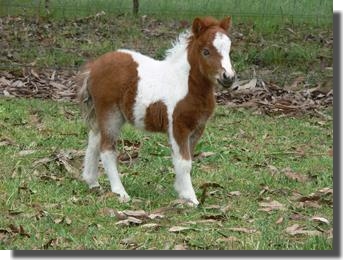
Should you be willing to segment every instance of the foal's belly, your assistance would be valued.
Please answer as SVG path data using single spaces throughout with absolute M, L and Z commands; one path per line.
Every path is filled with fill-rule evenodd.
M 161 101 L 156 101 L 158 102 L 154 102 L 147 106 L 139 106 L 140 111 L 136 110 L 134 114 L 135 116 L 133 121 L 132 124 L 136 127 L 140 129 L 152 132 L 160 132 L 165 133 L 167 132 L 169 123 L 168 122 L 168 110 L 166 105 Z

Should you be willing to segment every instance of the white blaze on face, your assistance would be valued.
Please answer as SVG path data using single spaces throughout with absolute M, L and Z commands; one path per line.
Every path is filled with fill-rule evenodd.
M 223 68 L 224 68 L 228 77 L 234 77 L 235 73 L 232 67 L 229 54 L 230 53 L 231 41 L 228 36 L 223 33 L 219 32 L 217 32 L 214 39 L 213 44 L 214 46 L 222 57 L 221 63 Z

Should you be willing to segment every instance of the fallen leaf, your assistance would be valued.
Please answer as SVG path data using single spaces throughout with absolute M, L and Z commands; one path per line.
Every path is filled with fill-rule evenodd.
M 218 214 L 214 215 L 204 215 L 200 217 L 203 219 L 208 220 L 212 220 L 219 221 L 227 219 L 227 216 L 224 214 Z
M 125 210 L 121 212 L 128 216 L 131 216 L 137 218 L 144 218 L 148 217 L 148 214 L 143 210 L 135 210 L 137 211 L 129 210 Z
M 236 81 L 231 87 L 231 89 L 235 92 L 244 92 L 248 90 L 250 90 L 250 91 L 255 89 L 257 82 L 257 80 L 258 79 L 254 78 L 249 81 L 249 80 Z
M 330 240 L 331 239 L 333 238 L 333 228 L 331 228 L 325 232 Z
M 56 218 L 54 221 L 55 224 L 61 224 L 64 220 L 64 218 Z
M 200 152 L 200 153 L 195 155 L 194 158 L 201 159 L 210 157 L 215 155 L 217 153 L 213 152 L 207 151 L 209 152 Z
M 53 247 L 57 244 L 57 240 L 58 239 L 54 238 L 52 239 L 51 239 L 46 243 L 43 245 L 43 249 L 46 249 L 44 250 L 51 248 L 49 247 Z
M 217 166 L 212 164 L 210 165 L 201 164 L 200 169 L 202 170 L 200 171 L 207 172 L 214 172 L 218 170 L 218 167 Z
M 292 220 L 304 220 L 305 218 L 306 217 L 299 213 L 294 213 L 290 215 L 289 219 Z
M 176 233 L 189 230 L 190 230 L 194 229 L 190 227 L 178 226 L 174 226 L 168 229 L 170 230 L 167 231 L 171 232 Z
M 303 201 L 305 202 L 300 202 L 295 205 L 298 208 L 321 208 L 321 206 L 318 201 Z
M 218 242 L 228 242 L 233 243 L 231 242 L 236 242 L 240 241 L 237 237 L 233 236 L 230 236 L 226 237 L 217 239 Z
M 148 218 L 153 220 L 154 219 L 161 219 L 165 217 L 166 216 L 160 213 L 152 213 L 148 215 Z
M 139 154 L 137 151 L 134 151 L 130 153 L 128 152 L 124 152 L 120 153 L 117 157 L 118 161 L 122 162 L 123 163 L 132 163 L 134 159 L 137 159 Z
M 65 219 L 64 219 L 66 224 L 69 225 L 71 225 L 72 221 L 69 217 L 65 217 Z
M 307 196 L 302 196 L 297 199 L 297 201 L 303 202 L 310 201 L 319 201 L 321 197 L 319 197 L 321 196 L 314 193 L 312 193 Z
M 329 194 L 333 194 L 333 190 L 334 189 L 330 188 L 326 187 L 328 188 L 324 188 L 320 190 L 319 191 L 319 192 L 325 194 L 325 195 Z
M 139 218 L 131 217 L 132 216 L 128 217 L 128 218 L 117 222 L 116 225 L 122 226 L 137 225 L 142 224 L 142 220 L 138 219 Z
M 231 205 L 227 205 L 223 207 L 220 209 L 221 212 L 226 213 L 233 208 L 232 207 Z
M 262 190 L 259 192 L 259 196 L 261 196 L 265 193 L 269 192 L 270 190 L 268 186 L 263 186 Z
M 315 216 L 311 218 L 311 220 L 317 222 L 327 224 L 329 225 L 330 224 L 329 220 L 325 219 L 327 218 Z
M 201 195 L 200 198 L 200 204 L 204 204 L 206 198 L 208 194 L 207 193 L 207 189 L 210 187 L 219 188 L 223 188 L 220 184 L 213 182 L 206 182 L 208 183 L 204 183 L 199 187 L 203 190 Z
M 34 190 L 32 190 L 32 189 L 28 187 L 27 183 L 26 183 L 22 184 L 22 185 L 18 187 L 18 192 L 21 193 L 21 191 L 26 191 L 30 193 L 30 194 L 34 194 L 38 191 Z
M 327 152 L 328 156 L 333 157 L 333 149 L 329 149 Z
M 113 208 L 109 208 L 105 207 L 107 208 L 103 208 L 99 210 L 99 213 L 102 215 L 106 216 L 115 217 L 119 219 L 119 220 L 123 220 L 127 219 L 127 215 L 124 214 L 124 213 Z
M 38 151 L 35 150 L 30 149 L 26 150 L 23 150 L 19 152 L 18 153 L 19 156 L 25 156 L 33 154 L 34 153 Z
M 21 210 L 9 209 L 8 212 L 9 215 L 12 216 L 20 215 L 21 214 L 25 212 Z
M 279 170 L 277 169 L 278 168 L 272 165 L 268 165 L 267 167 L 269 170 L 272 176 L 274 176 L 274 175 L 279 173 Z
M 162 226 L 156 223 L 147 223 L 140 226 L 145 229 L 150 229 L 155 230 L 161 227 Z
M 173 249 L 176 250 L 187 250 L 187 247 L 183 244 L 178 244 L 176 245 L 175 245 Z
M 195 224 L 214 224 L 214 223 L 218 225 L 218 226 L 222 226 L 222 224 L 220 220 L 213 219 L 209 218 L 210 219 L 205 219 L 196 221 Z
M 47 157 L 43 157 L 45 158 L 42 158 L 33 162 L 32 165 L 34 167 L 36 167 L 41 164 L 45 165 L 46 164 L 53 161 L 54 159 Z
M 13 224 L 10 224 L 9 227 L 12 233 L 18 234 L 25 237 L 29 238 L 31 237 L 24 229 L 22 225 L 18 225 L 20 226 L 18 227 Z
M 16 144 L 14 141 L 9 138 L 3 138 L 1 139 L 0 140 L 0 147 L 5 146 L 10 146 L 8 145 L 12 146 L 15 146 Z
M 258 232 L 258 230 L 251 228 L 246 228 L 238 227 L 236 228 L 229 228 L 228 230 L 236 232 L 245 233 L 251 234 L 254 233 Z
M 274 223 L 276 224 L 280 224 L 285 220 L 283 219 L 285 218 L 281 217 Z
M 219 209 L 222 207 L 219 205 L 209 205 L 205 207 L 204 208 L 204 209 L 209 210 L 214 210 Z
M 305 230 L 297 224 L 295 224 L 291 226 L 286 228 L 285 231 L 287 233 L 290 235 L 294 236 L 297 235 L 304 235 L 313 236 L 317 236 L 322 234 L 323 233 L 316 230 Z
M 296 78 L 290 86 L 285 85 L 287 86 L 283 87 L 287 90 L 294 91 L 298 90 L 302 88 L 303 87 L 299 86 L 298 87 L 299 83 L 303 83 L 305 79 L 305 77 L 304 76 L 300 76 Z
M 268 212 L 275 210 L 284 210 L 286 209 L 284 205 L 275 200 L 274 201 L 268 202 L 260 202 L 259 204 L 262 208 L 259 209 L 259 211 L 263 211 Z
M 67 172 L 74 176 L 78 176 L 79 172 L 79 170 L 74 167 L 70 164 L 70 161 L 73 159 L 73 155 L 71 151 L 68 151 L 62 150 L 58 152 L 56 156 L 56 160 L 59 165 L 63 165 L 63 166 Z
M 125 238 L 121 240 L 120 239 L 120 244 L 124 245 L 126 248 L 131 249 L 136 249 L 138 247 L 138 243 L 136 242 L 135 237 L 127 237 L 129 238 Z
M 241 194 L 241 192 L 239 191 L 231 191 L 230 193 L 229 191 L 229 196 L 240 196 Z
M 293 171 L 291 168 L 288 167 L 283 169 L 282 168 L 281 173 L 282 173 L 288 178 L 292 180 L 298 181 L 299 182 L 304 183 L 308 181 L 309 181 L 309 177 Z

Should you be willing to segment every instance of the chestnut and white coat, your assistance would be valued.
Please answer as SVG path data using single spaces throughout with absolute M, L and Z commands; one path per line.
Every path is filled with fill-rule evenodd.
M 121 182 L 116 160 L 115 143 L 123 123 L 128 122 L 141 129 L 154 132 L 167 132 L 172 149 L 173 163 L 176 177 L 174 186 L 180 197 L 195 205 L 199 203 L 192 185 L 191 176 L 192 155 L 196 144 L 204 130 L 206 122 L 213 112 L 215 106 L 214 89 L 218 82 L 225 87 L 230 84 L 235 75 L 229 57 L 231 42 L 227 32 L 231 23 L 231 18 L 227 17 L 220 21 L 211 17 L 197 18 L 193 21 L 192 30 L 180 35 L 178 40 L 168 52 L 166 57 L 163 61 L 156 60 L 131 50 L 121 49 L 114 52 L 107 53 L 95 60 L 86 64 L 80 75 L 80 87 L 79 96 L 84 117 L 89 124 L 90 130 L 84 165 L 83 178 L 90 187 L 98 187 L 98 164 L 100 158 L 110 182 L 112 192 L 119 194 L 121 201 L 128 201 L 130 198 Z

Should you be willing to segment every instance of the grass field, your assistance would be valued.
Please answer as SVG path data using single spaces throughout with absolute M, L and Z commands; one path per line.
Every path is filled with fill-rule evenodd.
M 229 109 L 219 105 L 196 149 L 198 155 L 194 161 L 192 174 L 195 190 L 202 203 L 198 208 L 189 208 L 178 201 L 172 186 L 174 178 L 168 142 L 165 136 L 142 133 L 126 125 L 119 140 L 119 166 L 125 188 L 134 200 L 122 205 L 110 191 L 110 185 L 101 167 L 100 182 L 104 190 L 90 190 L 80 178 L 87 133 L 76 104 L 47 100 L 0 97 L 0 201 L 0 249 L 218 249 L 243 250 L 333 250 L 333 208 L 333 157 L 332 108 L 322 108 L 319 113 L 294 117 L 259 114 L 245 109 Z M 332 87 L 333 65 L 332 1 L 292 0 L 258 1 L 219 0 L 215 1 L 179 1 L 141 0 L 139 17 L 131 16 L 131 1 L 117 0 L 81 1 L 49 0 L 49 13 L 44 8 L 44 1 L 0 0 L 1 29 L 0 34 L 0 80 L 8 73 L 22 81 L 43 76 L 46 68 L 53 70 L 77 70 L 85 61 L 117 48 L 134 49 L 161 60 L 179 33 L 189 27 L 194 16 L 208 14 L 219 17 L 229 14 L 233 15 L 233 27 L 230 32 L 232 43 L 232 61 L 240 79 L 262 78 L 266 84 L 272 84 L 282 87 L 294 85 L 306 89 Z
M 267 250 L 309 249 L 328 250 L 332 249 L 332 130 L 332 122 L 306 116 L 299 118 L 271 117 L 264 115 L 257 116 L 246 110 L 228 110 L 223 107 L 218 108 L 197 148 L 198 158 L 194 161 L 192 174 L 196 193 L 203 204 L 197 208 L 189 208 L 174 202 L 177 198 L 172 186 L 174 178 L 167 139 L 162 135 L 150 135 L 125 127 L 119 142 L 122 160 L 120 166 L 123 182 L 133 199 L 129 204 L 120 204 L 110 192 L 109 182 L 103 173 L 100 178 L 103 192 L 89 190 L 79 176 L 82 167 L 83 151 L 86 145 L 86 130 L 82 122 L 77 108 L 74 104 L 28 99 L 1 99 L 0 108 L 1 131 L 0 136 L 1 175 L 0 180 L 1 217 L 0 222 L 0 249 L 172 249 L 177 248 L 200 249 L 252 249 Z M 142 222 L 128 226 L 117 224 L 120 218 L 114 216 L 114 210 L 143 210 L 148 214 L 154 213 L 159 214 L 154 220 L 138 214 Z M 209 187 L 204 195 L 204 185 Z M 185 230 L 177 231 L 180 225 Z

